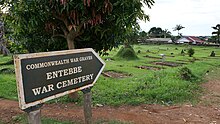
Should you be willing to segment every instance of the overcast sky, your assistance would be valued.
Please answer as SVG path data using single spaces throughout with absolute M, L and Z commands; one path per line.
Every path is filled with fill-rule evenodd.
M 167 29 L 172 32 L 172 35 L 177 35 L 177 34 L 176 30 L 174 33 L 173 28 L 178 24 L 180 24 L 185 27 L 185 28 L 180 31 L 183 35 L 198 36 L 203 36 L 207 35 L 210 36 L 212 31 L 215 31 L 210 27 L 215 26 L 220 23 L 220 0 L 155 0 L 155 3 L 152 9 L 147 9 L 149 8 L 145 7 L 145 13 L 149 15 L 150 15 L 150 22 L 140 22 L 141 29 L 147 32 L 148 32 L 151 27 L 160 27 L 163 29 Z

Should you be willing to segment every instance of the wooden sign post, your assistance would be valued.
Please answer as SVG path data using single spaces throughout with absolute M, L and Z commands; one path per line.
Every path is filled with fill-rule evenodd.
M 104 68 L 105 64 L 101 58 L 97 55 L 93 49 L 89 48 L 85 49 L 80 49 L 60 51 L 39 53 L 27 54 L 15 55 L 14 58 L 16 76 L 18 93 L 19 103 L 20 108 L 25 111 L 29 111 L 29 109 L 43 103 L 49 100 L 60 97 L 67 94 L 81 90 L 83 90 L 84 94 L 84 108 L 91 109 L 91 94 L 89 89 L 93 86 L 96 81 Z M 90 102 L 90 108 L 85 106 L 87 103 L 87 101 Z
M 84 109 L 84 114 L 85 120 L 85 124 L 92 124 L 92 115 L 91 102 L 92 104 L 91 96 L 92 96 L 91 92 L 91 88 L 86 89 L 82 90 L 84 94 L 83 96 L 84 98 L 83 97 L 84 101 L 84 107 L 83 105 Z
M 37 105 L 32 107 L 28 107 L 30 108 L 23 110 L 27 113 L 28 117 L 28 123 L 31 124 L 41 124 L 41 109 L 40 109 L 42 106 L 42 104 Z

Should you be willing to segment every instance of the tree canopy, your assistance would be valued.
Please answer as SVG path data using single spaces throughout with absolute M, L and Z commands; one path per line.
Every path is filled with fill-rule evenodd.
M 149 20 L 149 16 L 145 14 L 142 7 L 145 3 L 149 8 L 154 4 L 154 0 L 86 0 L 3 0 L 0 3 L 1 7 L 9 7 L 8 13 L 4 15 L 4 20 L 7 27 L 11 29 L 11 32 L 9 36 L 18 41 L 20 45 L 24 46 L 29 52 L 34 52 L 52 50 L 81 48 L 86 47 L 91 47 L 100 52 L 105 51 L 112 48 L 117 45 L 121 42 L 123 42 L 130 33 L 139 28 L 137 20 Z
M 161 37 L 163 29 L 162 31 L 162 28 L 158 27 L 153 27 L 148 31 L 150 32 L 148 32 L 150 37 L 157 38 Z
M 181 33 L 179 33 L 180 30 L 184 28 L 186 27 L 184 27 L 180 24 L 177 24 L 174 28 L 173 32 L 174 31 L 178 31 L 178 36 L 181 36 Z
M 216 38 L 218 43 L 220 43 L 220 38 L 219 40 L 220 34 L 220 24 L 218 24 L 214 27 L 212 27 L 215 31 L 211 33 L 217 36 L 217 38 Z
M 171 37 L 171 33 L 168 29 L 164 29 L 166 30 L 163 30 L 162 35 L 163 33 L 163 38 Z
M 163 30 L 162 28 L 158 27 L 152 27 L 149 31 L 148 33 L 150 37 L 155 38 L 164 38 L 171 37 L 171 33 L 172 32 L 168 31 L 168 29 Z
M 4 38 L 4 33 L 5 33 L 4 29 L 4 25 L 1 19 L 1 12 L 0 15 L 0 54 L 3 54 L 4 56 L 9 55 L 10 52 L 9 51 L 6 46 L 7 44 L 7 43 Z

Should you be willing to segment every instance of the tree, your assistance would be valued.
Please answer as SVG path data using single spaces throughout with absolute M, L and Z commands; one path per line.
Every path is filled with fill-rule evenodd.
M 149 38 L 148 35 L 148 33 L 144 31 L 140 31 L 142 32 L 138 32 L 137 41 L 137 42 L 141 42 L 145 41 L 145 39 Z
M 215 43 L 216 43 L 216 37 L 218 36 L 212 36 L 208 38 L 208 42 Z
M 163 30 L 162 31 L 163 38 L 171 37 L 171 32 L 167 29 Z
M 179 33 L 180 30 L 184 28 L 186 27 L 184 27 L 180 24 L 178 24 L 177 26 L 176 24 L 176 28 L 175 26 L 173 31 L 178 31 L 178 36 L 181 36 L 181 33 Z
M 152 27 L 149 31 L 148 33 L 150 37 L 157 38 L 162 38 L 171 37 L 171 33 L 172 32 L 168 31 L 168 29 L 163 30 L 162 28 L 158 27 Z
M 3 36 L 4 36 L 4 31 L 5 33 L 4 29 L 4 25 L 1 19 L 1 12 L 0 14 L 0 54 L 3 54 L 5 56 L 9 55 L 10 52 L 9 51 L 7 47 L 5 46 L 7 46 L 7 42 L 5 40 Z
M 190 48 L 189 47 L 188 52 L 189 57 L 192 57 L 195 52 L 196 51 L 192 48 Z
M 117 42 L 124 42 L 127 37 L 132 31 L 137 29 L 138 25 L 137 20 L 149 20 L 149 16 L 144 13 L 142 9 L 144 3 L 150 8 L 154 4 L 154 0 L 85 0 L 21 0 L 23 1 L 15 0 L 4 0 L 0 2 L 1 6 L 5 7 L 9 7 L 9 14 L 5 15 L 4 21 L 9 29 L 10 28 L 12 32 L 10 36 L 21 44 L 27 49 L 31 52 L 46 51 L 55 49 L 48 46 L 57 46 L 64 50 L 67 46 L 69 50 L 70 49 L 87 47 L 91 47 L 101 54 L 106 51 L 114 47 L 120 43 Z
M 215 31 L 211 33 L 214 34 L 217 36 L 216 40 L 217 38 L 217 43 L 220 43 L 220 37 L 219 39 L 220 33 L 220 24 L 218 24 L 214 27 L 212 27 Z
M 163 34 L 163 30 L 159 27 L 152 27 L 149 31 L 148 33 L 150 37 L 155 38 L 160 38 Z
M 129 44 L 133 44 L 137 43 L 139 37 L 139 33 L 138 30 L 131 28 L 131 31 L 128 32 L 131 32 L 127 34 L 127 39 L 129 43 Z
M 89 45 L 98 51 L 110 49 L 115 46 L 117 41 L 121 41 L 127 37 L 123 34 L 127 34 L 129 32 L 130 28 L 137 27 L 137 20 L 148 20 L 149 18 L 142 9 L 143 3 L 144 3 L 150 7 L 153 5 L 154 1 L 152 0 L 144 0 L 142 4 L 141 0 L 131 0 L 133 1 L 125 0 L 114 1 L 104 0 L 97 1 L 85 0 L 52 0 L 48 1 L 42 0 L 34 0 L 30 1 L 26 0 L 22 1 L 11 1 L 5 0 L 3 5 L 7 6 L 11 6 L 9 10 L 9 16 L 6 16 L 5 20 L 6 20 L 14 32 L 13 36 L 16 40 L 23 41 L 24 46 L 28 47 L 30 43 L 39 43 L 38 39 L 45 39 L 44 44 L 50 42 L 55 42 L 50 37 L 54 39 L 61 38 L 65 41 L 69 49 L 78 48 L 84 47 Z M 92 44 L 93 40 L 97 41 Z
M 140 31 L 142 32 L 139 32 L 139 35 L 142 39 L 144 37 L 148 37 L 148 33 L 144 31 Z

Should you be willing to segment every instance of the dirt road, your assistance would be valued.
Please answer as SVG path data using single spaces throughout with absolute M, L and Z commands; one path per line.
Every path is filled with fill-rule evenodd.
M 202 85 L 205 89 L 205 93 L 201 98 L 201 103 L 194 106 L 190 104 L 178 105 L 173 106 L 151 105 L 130 106 L 112 107 L 107 106 L 101 107 L 93 107 L 92 111 L 93 113 L 93 120 L 118 120 L 127 122 L 131 122 L 135 124 L 220 124 L 220 82 L 219 80 L 212 80 Z M 56 119 L 61 120 L 69 120 L 71 121 L 78 120 L 83 123 L 83 108 L 72 104 L 57 104 L 45 104 L 42 109 L 42 116 Z M 0 120 L 6 123 L 10 123 L 16 116 L 23 113 L 18 107 L 18 102 L 4 99 L 0 99 Z

